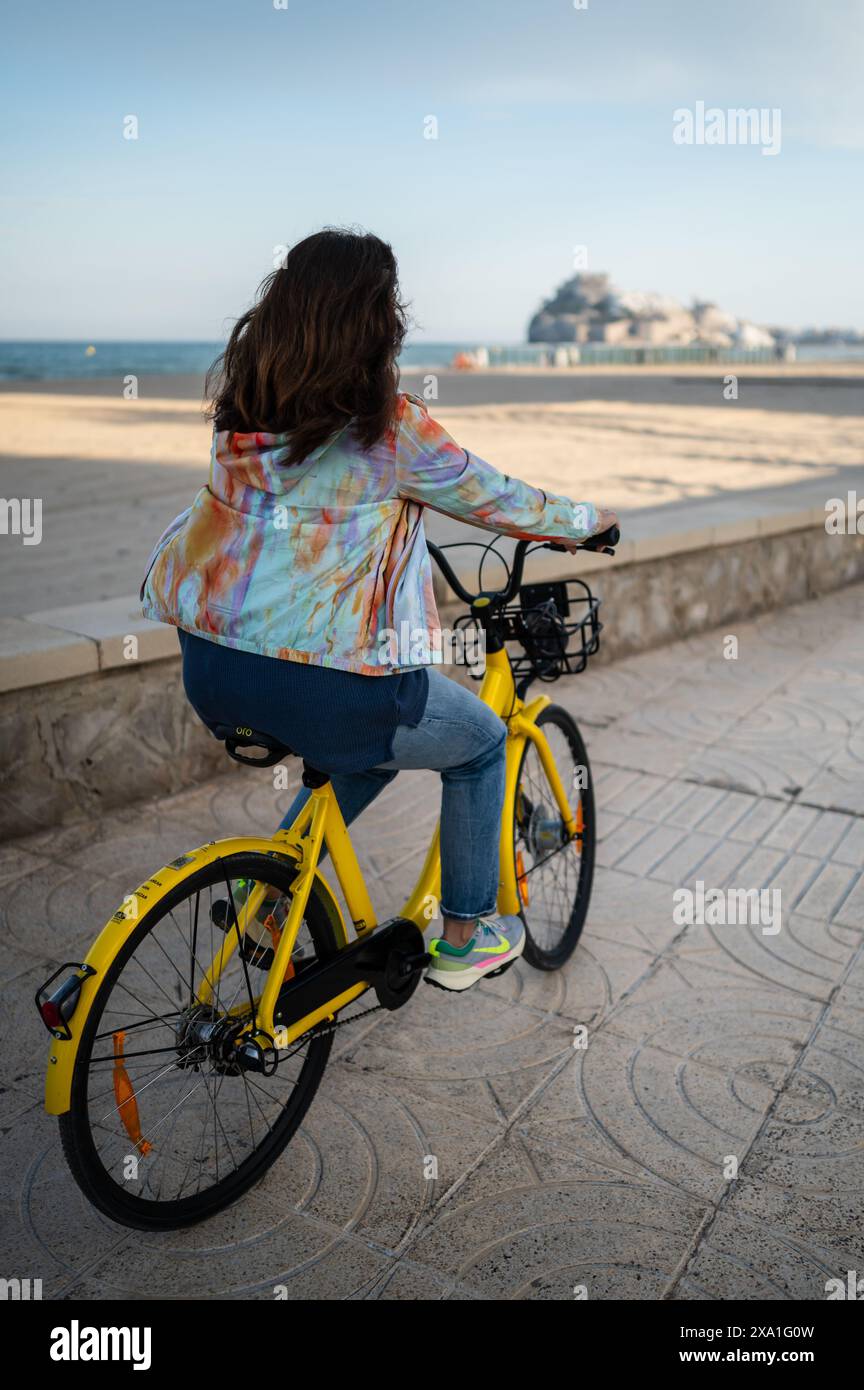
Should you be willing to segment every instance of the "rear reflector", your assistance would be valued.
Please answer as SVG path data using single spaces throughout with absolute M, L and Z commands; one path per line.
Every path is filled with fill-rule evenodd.
M 48 999 L 41 1004 L 39 1011 L 43 1021 L 48 1029 L 52 1031 L 62 1028 L 65 1021 L 63 1018 L 59 1005 L 52 999 Z
M 95 974 L 94 968 L 88 965 L 68 962 L 56 971 L 37 991 L 35 1001 L 39 1015 L 46 1027 L 55 1036 L 67 1040 L 72 1036 L 68 1024 L 78 1004 L 82 986 L 87 978 Z M 75 971 L 49 994 L 52 985 L 67 970 Z

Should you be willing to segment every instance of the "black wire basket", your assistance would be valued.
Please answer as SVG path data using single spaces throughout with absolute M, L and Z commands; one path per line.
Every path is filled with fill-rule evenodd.
M 519 591 L 519 603 L 502 609 L 499 615 L 505 642 L 522 649 L 510 652 L 514 678 L 551 682 L 566 674 L 578 674 L 584 670 L 590 657 L 598 651 L 602 624 L 599 620 L 600 599 L 593 595 L 587 583 L 579 579 L 522 585 Z M 456 621 L 457 629 L 479 628 L 478 619 L 469 612 Z

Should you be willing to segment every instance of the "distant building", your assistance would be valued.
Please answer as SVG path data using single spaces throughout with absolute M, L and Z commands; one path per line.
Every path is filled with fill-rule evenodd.
M 766 330 L 719 309 L 712 303 L 696 302 L 688 309 L 670 297 L 641 291 L 617 292 L 606 273 L 580 273 L 563 283 L 532 319 L 528 329 L 528 341 L 534 343 L 602 344 L 640 346 L 773 347 L 774 335 Z

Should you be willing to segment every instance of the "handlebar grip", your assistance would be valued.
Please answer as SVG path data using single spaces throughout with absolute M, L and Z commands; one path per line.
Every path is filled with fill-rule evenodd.
M 588 538 L 582 544 L 582 548 L 590 550 L 599 550 L 616 547 L 620 540 L 620 529 L 616 524 L 604 531 Z
M 579 548 L 594 551 L 611 550 L 620 542 L 620 529 L 616 524 L 605 531 L 590 537 L 579 543 Z M 547 542 L 545 547 L 555 551 L 564 552 L 568 549 L 564 544 L 556 542 Z

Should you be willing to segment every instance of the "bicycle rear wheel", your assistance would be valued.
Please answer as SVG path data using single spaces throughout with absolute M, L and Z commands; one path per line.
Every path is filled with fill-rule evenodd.
M 550 704 L 536 720 L 546 736 L 577 823 L 577 836 L 569 838 L 535 746 L 528 740 L 523 751 L 513 811 L 514 856 L 516 869 L 516 886 L 526 930 L 525 959 L 537 969 L 556 970 L 570 957 L 581 935 L 587 913 L 593 880 L 596 833 L 594 798 L 586 749 L 575 721 L 563 708 Z
M 312 1032 L 277 1054 L 272 1075 L 238 1067 L 232 1042 L 250 1019 L 274 955 L 247 940 L 231 954 L 209 1000 L 202 1003 L 204 975 L 236 921 L 245 934 L 244 906 L 252 882 L 269 887 L 271 900 L 290 895 L 296 869 L 285 856 L 239 853 L 204 867 L 147 911 L 106 972 L 84 1026 L 72 1080 L 70 1111 L 60 1117 L 61 1141 L 73 1176 L 93 1205 L 117 1222 L 140 1229 L 170 1229 L 194 1223 L 231 1204 L 260 1179 L 293 1137 L 321 1082 L 333 1037 Z M 297 972 L 338 950 L 337 928 L 328 902 L 313 886 L 288 971 Z

